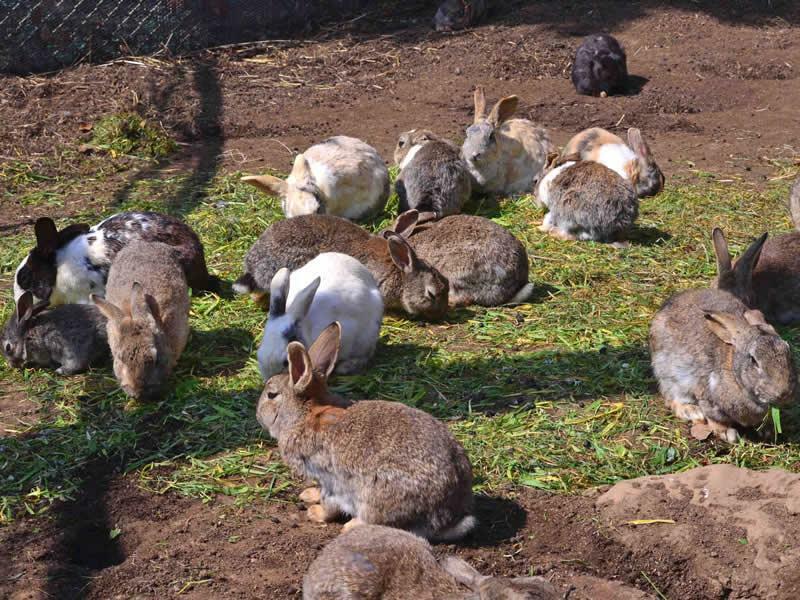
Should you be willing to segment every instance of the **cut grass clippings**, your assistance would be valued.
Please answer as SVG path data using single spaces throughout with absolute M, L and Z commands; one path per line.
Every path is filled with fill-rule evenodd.
M 647 332 L 651 316 L 672 292 L 706 284 L 715 273 L 710 231 L 715 224 L 724 228 L 735 253 L 763 230 L 778 232 L 791 229 L 785 206 L 788 183 L 782 180 L 763 191 L 736 189 L 706 181 L 673 185 L 657 198 L 644 201 L 631 248 L 620 250 L 602 244 L 555 241 L 536 230 L 544 213 L 529 199 L 477 202 L 467 208 L 505 225 L 527 245 L 531 259 L 531 279 L 537 287 L 536 301 L 517 307 L 458 309 L 443 323 L 429 324 L 388 314 L 373 365 L 363 374 L 333 379 L 335 391 L 352 398 L 379 398 L 405 402 L 445 419 L 468 452 L 474 466 L 477 489 L 491 492 L 514 484 L 567 493 L 643 475 L 676 472 L 699 465 L 724 462 L 753 468 L 780 467 L 800 471 L 800 438 L 795 410 L 784 410 L 774 433 L 777 444 L 746 442 L 730 446 L 711 440 L 700 443 L 664 408 L 648 365 Z M 23 390 L 41 406 L 37 419 L 0 438 L 0 522 L 46 510 L 53 501 L 75 498 L 87 466 L 99 459 L 137 477 L 142 487 L 153 493 L 176 493 L 210 501 L 221 493 L 242 502 L 291 500 L 296 484 L 280 460 L 273 442 L 255 422 L 255 407 L 262 385 L 254 356 L 266 315 L 247 298 L 221 298 L 213 294 L 192 297 L 192 336 L 178 366 L 171 393 L 158 404 L 131 407 L 117 387 L 109 366 L 66 379 L 44 370 L 12 370 L 2 362 L 0 378 L 15 389 Z M 119 209 L 156 209 L 184 216 L 201 237 L 211 269 L 229 281 L 239 275 L 244 254 L 266 227 L 281 217 L 279 203 L 240 182 L 237 173 L 215 177 L 207 188 L 194 190 L 190 173 L 177 173 L 168 178 L 136 182 Z M 17 264 L 32 243 L 31 231 L 5 237 L 0 247 L 0 283 L 7 291 Z M 21 192 L 30 184 L 46 192 L 48 185 L 18 165 L 9 172 Z M 387 210 L 369 225 L 376 231 L 390 223 L 397 210 L 394 196 Z M 10 290 L 0 300 L 0 315 L 7 316 L 12 307 Z M 781 331 L 796 349 L 800 338 L 793 329 Z M 86 215 L 82 219 L 94 223 L 105 215 Z

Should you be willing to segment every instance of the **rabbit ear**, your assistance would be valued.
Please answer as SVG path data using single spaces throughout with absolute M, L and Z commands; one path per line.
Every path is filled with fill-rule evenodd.
M 404 273 L 409 274 L 415 270 L 416 256 L 410 245 L 401 237 L 395 234 L 389 234 L 388 239 L 388 244 L 391 258 L 396 266 L 401 269 Z
M 291 315 L 295 322 L 300 321 L 306 317 L 311 307 L 314 297 L 321 282 L 321 279 L 318 275 L 311 283 L 298 293 L 297 293 L 287 311 Z
M 447 556 L 441 563 L 442 568 L 454 578 L 459 583 L 468 587 L 474 591 L 476 591 L 481 582 L 486 579 L 486 576 L 481 575 L 477 570 L 464 560 L 453 556 Z
M 629 146 L 638 157 L 645 158 L 649 158 L 651 154 L 649 147 L 642 136 L 641 131 L 637 128 L 629 128 L 627 136 Z
M 486 115 L 486 102 L 484 88 L 481 86 L 476 86 L 474 93 L 474 122 L 477 123 L 483 120 Z
M 31 319 L 33 307 L 33 296 L 30 291 L 26 291 L 21 295 L 16 304 L 16 315 L 18 324 L 22 324 Z
M 706 325 L 720 340 L 729 345 L 733 345 L 735 339 L 743 330 L 743 323 L 731 314 L 723 313 L 707 312 L 705 315 Z
M 37 249 L 45 255 L 53 253 L 58 247 L 58 232 L 53 220 L 47 217 L 41 217 L 35 222 L 34 229 L 37 242 Z
M 138 282 L 134 282 L 131 289 L 130 304 L 131 315 L 133 318 L 146 321 L 151 329 L 155 331 L 161 327 L 160 311 L 156 300 L 150 295 L 145 293 L 143 286 Z
M 292 385 L 296 394 L 303 395 L 307 392 L 313 380 L 313 368 L 311 360 L 304 346 L 298 342 L 291 342 L 287 347 L 287 353 L 289 365 L 289 374 Z
M 282 197 L 286 195 L 288 189 L 288 185 L 284 180 L 268 175 L 263 175 L 259 176 L 246 176 L 241 178 L 241 181 L 246 182 L 250 184 L 271 196 L 277 196 Z
M 279 270 L 273 277 L 270 286 L 270 294 L 269 317 L 274 318 L 279 317 L 284 315 L 286 311 L 286 305 L 290 284 L 290 273 L 289 269 L 284 267 Z
M 298 180 L 311 179 L 311 172 L 307 161 L 302 153 L 296 156 L 293 163 L 292 175 Z
M 767 322 L 762 312 L 754 309 L 752 310 L 745 311 L 744 316 L 745 320 L 751 325 L 757 327 L 767 333 L 777 335 L 777 333 L 773 326 Z
M 335 367 L 340 347 L 341 333 L 341 327 L 338 322 L 334 322 L 323 330 L 311 346 L 308 351 L 314 369 L 322 373 L 327 377 L 332 373 Z
M 397 218 L 394 225 L 394 233 L 404 238 L 410 237 L 419 221 L 419 212 L 415 209 L 411 209 L 400 214 Z
M 121 321 L 124 317 L 123 313 L 118 307 L 104 299 L 94 294 L 90 294 L 90 300 L 108 320 L 108 321 L 113 323 Z
M 518 106 L 518 97 L 514 95 L 500 99 L 494 106 L 487 120 L 496 127 L 500 126 L 504 122 L 513 116 Z
M 723 232 L 720 228 L 716 227 L 712 231 L 712 239 L 717 262 L 717 271 L 720 278 L 731 272 L 732 268 L 731 258 L 726 239 Z
M 31 312 L 31 318 L 39 314 L 44 311 L 48 308 L 50 304 L 50 300 L 42 300 L 32 306 Z
M 734 271 L 737 282 L 742 289 L 749 289 L 752 281 L 752 272 L 758 262 L 762 250 L 768 236 L 768 232 L 765 232 L 745 250 L 745 252 L 738 258 L 734 267 Z

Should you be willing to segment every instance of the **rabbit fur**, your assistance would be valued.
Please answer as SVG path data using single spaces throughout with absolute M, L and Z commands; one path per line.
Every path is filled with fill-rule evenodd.
M 242 179 L 268 194 L 280 197 L 283 211 L 287 218 L 310 214 L 329 214 L 356 220 L 367 218 L 376 214 L 384 207 L 390 191 L 388 170 L 380 156 L 373 147 L 358 139 L 345 136 L 334 136 L 309 148 L 303 153 L 296 156 L 291 173 L 285 181 L 269 175 L 247 176 Z
M 401 169 L 395 184 L 401 213 L 413 208 L 420 212 L 420 221 L 434 220 L 450 215 L 459 213 L 471 194 L 471 177 L 457 147 L 448 141 L 437 136 L 429 130 L 416 129 L 400 134 L 394 155 L 395 161 Z
M 134 399 L 149 400 L 158 398 L 163 392 L 166 382 L 186 345 L 189 333 L 189 314 L 190 302 L 186 280 L 175 252 L 170 246 L 157 242 L 133 241 L 120 251 L 110 269 L 105 299 L 93 294 L 89 297 L 108 320 L 107 327 L 108 338 L 113 358 L 114 372 L 123 390 Z
M 285 369 L 287 362 L 286 346 L 294 340 L 308 346 L 331 322 L 339 322 L 343 331 L 336 371 L 344 374 L 357 372 L 365 367 L 374 353 L 383 317 L 383 301 L 374 279 L 367 268 L 353 257 L 339 253 L 323 253 L 293 272 L 285 268 L 278 271 L 271 282 L 269 315 L 258 352 L 258 364 L 264 380 Z
M 487 116 L 484 88 L 479 86 L 474 92 L 475 122 L 466 129 L 466 138 L 462 145 L 462 155 L 473 178 L 475 190 L 492 195 L 509 195 L 529 193 L 538 181 L 546 164 L 548 156 L 554 147 L 546 130 L 525 119 L 511 119 L 518 106 L 517 96 L 508 96 L 498 101 Z
M 361 523 L 380 524 L 406 529 L 428 539 L 451 540 L 465 536 L 474 526 L 471 466 L 464 450 L 445 425 L 425 412 L 398 402 L 366 400 L 351 404 L 329 394 L 326 381 L 335 366 L 341 332 L 338 322 L 324 330 L 308 350 L 298 341 L 288 345 L 288 373 L 275 375 L 267 381 L 257 407 L 257 420 L 277 441 L 281 457 L 299 476 L 317 480 L 319 487 L 306 490 L 300 498 L 309 502 L 308 517 L 316 521 L 330 521 L 342 515 L 353 517 L 347 528 Z
M 374 235 L 348 220 L 330 215 L 307 215 L 273 223 L 260 237 L 247 253 L 244 263 L 246 272 L 233 284 L 237 293 L 256 293 L 268 290 L 272 278 L 280 268 L 298 269 L 322 252 L 338 252 L 352 256 L 369 269 L 379 288 L 387 309 L 399 310 L 433 320 L 442 318 L 447 311 L 449 285 L 445 277 L 417 256 L 410 244 L 400 236 L 385 237 Z
M 11 367 L 20 368 L 27 366 L 54 368 L 59 375 L 70 375 L 87 370 L 91 365 L 99 363 L 110 355 L 107 339 L 105 318 L 95 306 L 88 304 L 67 304 L 48 309 L 48 301 L 40 301 L 34 305 L 32 293 L 26 290 L 21 296 L 0 335 L 3 353 Z
M 152 212 L 124 212 L 113 215 L 92 227 L 84 224 L 72 224 L 59 232 L 51 218 L 43 217 L 37 220 L 34 227 L 37 243 L 18 267 L 14 279 L 14 296 L 17 301 L 24 291 L 32 291 L 35 301 L 48 300 L 52 306 L 68 303 L 88 303 L 90 294 L 103 295 L 110 266 L 118 252 L 133 240 L 166 243 L 174 248 L 189 284 L 195 290 L 217 290 L 219 281 L 208 273 L 202 244 L 193 230 L 181 220 L 171 216 Z
M 606 34 L 595 34 L 587 37 L 583 40 L 576 52 L 572 67 L 571 78 L 576 90 L 579 94 L 598 96 L 611 94 L 624 91 L 627 85 L 628 77 L 626 55 L 623 48 L 613 36 Z
M 591 160 L 604 165 L 632 184 L 639 198 L 655 196 L 663 190 L 665 179 L 639 129 L 633 128 L 628 129 L 627 144 L 619 137 L 601 128 L 590 128 L 579 133 L 570 140 L 562 152 L 562 157 L 576 155 L 582 160 Z
M 393 600 L 438 600 L 442 599 L 503 600 L 556 600 L 562 597 L 551 584 L 541 577 L 524 577 L 512 578 L 483 576 L 464 560 L 451 555 L 437 561 L 428 542 L 408 532 L 378 525 L 360 525 L 342 534 L 328 544 L 311 564 L 303 580 L 303 600 L 324 600 L 336 598 L 351 598 Z

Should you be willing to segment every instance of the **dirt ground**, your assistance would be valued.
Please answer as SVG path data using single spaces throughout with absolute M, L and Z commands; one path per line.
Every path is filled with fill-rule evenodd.
M 425 126 L 458 140 L 470 120 L 473 85 L 484 84 L 491 99 L 514 92 L 522 98 L 520 114 L 546 125 L 559 144 L 584 127 L 641 127 L 668 177 L 689 176 L 698 170 L 759 185 L 776 174 L 773 161 L 797 159 L 800 116 L 793 99 L 800 96 L 800 3 L 751 1 L 579 2 L 512 2 L 494 12 L 488 24 L 461 34 L 437 35 L 429 29 L 430 2 L 378 8 L 353 21 L 320 31 L 315 39 L 224 50 L 181 60 L 125 59 L 106 65 L 84 65 L 52 75 L 0 79 L 0 160 L 44 161 L 82 143 L 81 125 L 111 113 L 134 109 L 158 120 L 185 145 L 172 163 L 88 180 L 55 214 L 66 217 L 92 206 L 110 206 L 124 198 L 130 178 L 148 178 L 178 167 L 194 169 L 199 187 L 220 171 L 288 170 L 292 152 L 332 134 L 352 134 L 373 143 L 387 159 L 401 130 Z M 726 598 L 800 598 L 797 513 L 798 477 L 776 472 L 761 475 L 720 467 L 667 478 L 623 483 L 604 495 L 564 497 L 519 488 L 479 502 L 480 529 L 463 546 L 439 546 L 438 553 L 457 552 L 488 574 L 540 573 L 563 587 L 565 598 Z M 237 507 L 221 499 L 210 505 L 168 494 L 161 496 L 139 490 L 134 476 L 93 472 L 89 464 L 84 501 L 56 506 L 46 518 L 21 520 L 0 531 L 0 598 L 142 598 L 180 596 L 203 598 L 299 598 L 302 574 L 321 547 L 340 530 L 338 525 L 311 525 L 298 505 L 282 503 Z M 600 29 L 610 30 L 624 43 L 637 84 L 629 95 L 604 99 L 576 96 L 567 76 L 579 37 Z M 35 416 L 36 407 L 13 390 L 0 387 L 0 436 L 15 436 L 18 424 Z M 15 232 L 49 209 L 22 205 L 0 193 L 0 234 Z M 84 166 L 72 158 L 45 163 L 70 175 Z M 631 526 L 634 519 L 670 519 L 676 522 Z

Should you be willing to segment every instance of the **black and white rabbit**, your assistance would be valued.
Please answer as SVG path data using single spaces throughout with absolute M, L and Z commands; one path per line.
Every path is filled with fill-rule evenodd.
M 583 40 L 576 53 L 572 69 L 571 78 L 577 92 L 584 95 L 603 96 L 623 91 L 627 85 L 628 77 L 627 64 L 625 51 L 619 43 L 613 36 L 606 34 L 595 34 L 587 37 Z
M 131 241 L 162 242 L 173 248 L 187 278 L 189 286 L 195 290 L 214 290 L 219 280 L 208 274 L 202 244 L 194 231 L 178 218 L 154 212 L 123 212 L 111 216 L 93 227 L 83 224 L 72 224 L 59 232 L 51 218 L 43 217 L 35 222 L 36 245 L 17 268 L 14 279 L 14 296 L 17 301 L 26 290 L 32 292 L 35 301 L 48 300 L 51 305 L 74 303 L 88 303 L 90 294 L 103 295 L 110 265 L 117 253 Z

